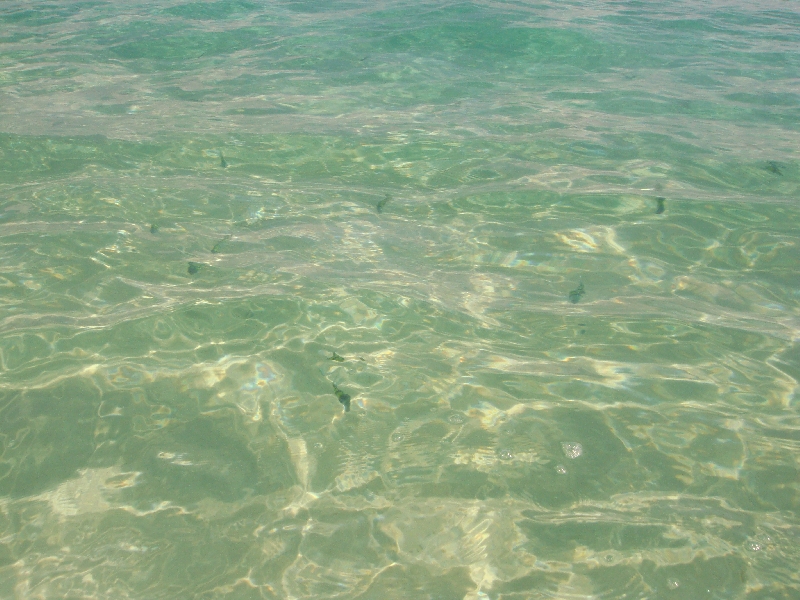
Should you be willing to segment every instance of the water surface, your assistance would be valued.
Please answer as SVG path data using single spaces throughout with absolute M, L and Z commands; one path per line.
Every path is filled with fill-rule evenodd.
M 212 2 L 3 2 L 0 15 L 0 596 L 11 598 L 398 598 L 522 600 L 538 598 L 781 599 L 800 598 L 799 332 L 800 18 L 792 2 L 441 2 L 222 1 Z

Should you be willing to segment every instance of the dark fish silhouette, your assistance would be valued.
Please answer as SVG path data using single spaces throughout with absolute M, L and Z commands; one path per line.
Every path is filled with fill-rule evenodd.
M 214 253 L 220 253 L 222 244 L 231 238 L 231 236 L 229 235 L 219 241 L 212 247 L 211 252 Z
M 350 409 L 350 402 L 351 398 L 350 395 L 344 392 L 340 389 L 333 382 L 334 393 L 339 401 L 344 407 L 345 412 L 348 412 Z
M 385 198 L 377 203 L 376 208 L 376 210 L 379 214 L 382 213 L 383 209 L 387 203 L 388 203 L 391 198 L 391 196 L 387 194 Z
M 219 156 L 220 154 L 220 165 L 222 168 L 226 168 L 228 165 L 228 164 L 224 158 L 224 156 L 222 152 L 220 150 Z
M 193 262 L 189 262 L 188 265 L 188 274 L 193 275 L 199 272 L 201 265 L 200 263 Z
M 657 205 L 656 209 L 655 214 L 662 214 L 665 210 L 665 198 L 663 197 L 656 197 L 656 201 Z
M 580 282 L 578 287 L 574 290 L 570 291 L 568 297 L 570 302 L 577 303 L 584 294 L 585 293 L 584 286 L 582 282 Z
M 151 234 L 154 234 L 158 232 L 159 230 L 159 225 L 158 225 L 154 223 L 150 225 L 150 230 Z
M 331 357 L 329 357 L 329 360 L 332 360 L 338 362 L 344 362 L 345 360 L 344 358 L 340 356 L 334 351 Z
M 781 169 L 780 169 L 778 164 L 774 161 L 769 161 L 766 166 L 765 169 L 770 172 L 776 175 L 782 176 L 783 174 Z

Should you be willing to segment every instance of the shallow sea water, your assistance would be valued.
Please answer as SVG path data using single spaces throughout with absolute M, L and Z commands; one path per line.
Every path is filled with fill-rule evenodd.
M 731 2 L 314 2 L 310 1 L 98 2 L 4 1 L 0 6 L 0 590 L 1 598 L 560 599 L 800 599 L 800 348 L 800 160 L 800 13 L 791 1 Z

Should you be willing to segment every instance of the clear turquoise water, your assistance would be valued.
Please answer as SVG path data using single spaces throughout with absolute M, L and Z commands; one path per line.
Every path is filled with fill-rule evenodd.
M 401 2 L 6 2 L 0 15 L 0 598 L 14 598 L 673 599 L 800 599 L 800 419 L 797 393 L 800 374 L 800 205 L 800 14 L 793 2 Z M 351 396 L 348 413 L 334 391 Z

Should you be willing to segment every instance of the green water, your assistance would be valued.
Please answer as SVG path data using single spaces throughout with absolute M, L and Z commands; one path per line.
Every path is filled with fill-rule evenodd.
M 485 599 L 800 599 L 800 418 L 797 394 L 800 372 L 800 159 L 800 17 L 793 2 L 661 3 L 387 2 L 5 2 L 0 5 L 0 598 Z

